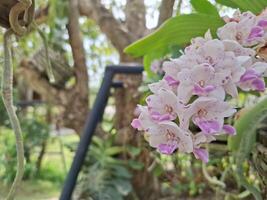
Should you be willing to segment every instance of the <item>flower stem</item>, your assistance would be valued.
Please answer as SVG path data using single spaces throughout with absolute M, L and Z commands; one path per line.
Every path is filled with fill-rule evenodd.
M 13 104 L 13 72 L 11 58 L 11 45 L 10 47 L 11 41 L 10 43 L 11 36 L 13 32 L 9 30 L 5 32 L 4 37 L 4 67 L 2 77 L 2 98 L 6 109 L 13 129 L 15 134 L 16 139 L 17 161 L 17 172 L 15 178 L 8 195 L 5 200 L 13 200 L 18 187 L 23 177 L 24 169 L 24 151 L 22 135 L 20 124 L 16 114 L 14 105 Z

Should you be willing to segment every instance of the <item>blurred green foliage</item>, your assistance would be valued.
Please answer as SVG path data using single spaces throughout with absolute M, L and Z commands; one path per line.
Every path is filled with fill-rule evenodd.
M 36 154 L 36 151 L 40 151 L 43 142 L 48 139 L 49 131 L 48 127 L 45 123 L 35 119 L 23 119 L 21 126 L 22 126 L 25 150 L 26 165 L 25 168 L 24 179 L 33 178 L 36 174 L 36 166 L 37 158 L 33 159 L 33 154 Z M 4 169 L 3 173 L 0 173 L 1 178 L 4 182 L 9 183 L 14 179 L 16 172 L 16 148 L 12 130 L 1 126 L 0 141 L 0 169 Z
M 218 3 L 229 7 L 236 8 L 240 9 L 242 12 L 249 11 L 254 12 L 252 13 L 258 14 L 262 12 L 267 6 L 267 1 L 265 0 L 216 0 L 217 4 Z
M 95 200 L 122 200 L 124 196 L 127 196 L 132 190 L 131 179 L 132 175 L 128 170 L 125 162 L 124 164 L 122 160 L 115 158 L 124 151 L 123 147 L 115 146 L 113 144 L 113 139 L 109 138 L 104 140 L 96 136 L 93 138 L 93 142 L 90 148 L 90 150 L 87 156 L 85 165 L 83 169 L 81 178 L 79 181 L 79 198 L 90 197 Z M 140 168 L 136 164 L 130 164 L 130 166 Z

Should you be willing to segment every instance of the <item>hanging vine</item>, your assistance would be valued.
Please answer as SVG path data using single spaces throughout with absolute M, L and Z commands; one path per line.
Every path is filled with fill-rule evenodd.
M 34 0 L 21 0 L 11 7 L 9 14 L 9 25 L 7 30 L 4 35 L 4 66 L 2 76 L 2 98 L 7 112 L 13 129 L 15 134 L 16 139 L 17 159 L 17 171 L 16 176 L 9 192 L 5 200 L 13 200 L 15 196 L 16 191 L 23 177 L 24 169 L 24 151 L 22 134 L 20 124 L 16 114 L 16 110 L 13 104 L 13 71 L 11 57 L 11 39 L 12 35 L 21 36 L 27 33 L 33 20 L 34 12 Z M 19 18 L 23 13 L 23 19 Z

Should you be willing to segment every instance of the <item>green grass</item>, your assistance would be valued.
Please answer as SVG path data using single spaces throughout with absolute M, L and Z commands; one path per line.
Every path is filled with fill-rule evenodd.
M 59 185 L 55 185 L 53 182 L 40 180 L 34 180 L 30 181 L 26 181 L 22 183 L 21 188 L 19 188 L 17 195 L 16 200 L 49 200 L 53 198 L 56 200 L 59 194 L 60 189 Z M 2 184 L 0 182 L 0 200 L 3 200 L 6 195 L 8 188 Z
M 49 139 L 47 148 L 47 152 L 44 157 L 40 174 L 32 180 L 24 181 L 21 185 L 17 194 L 16 200 L 57 200 L 61 189 L 63 185 L 64 180 L 71 165 L 74 154 L 74 152 L 71 152 L 65 145 L 78 142 L 78 137 L 75 135 L 68 135 L 66 136 L 61 136 L 60 140 L 61 139 L 64 146 L 63 148 L 66 162 L 66 170 L 63 164 L 61 155 L 54 152 L 60 152 L 60 145 L 59 138 L 53 138 Z M 8 191 L 8 187 L 0 180 L 0 200 L 1 200 L 6 196 Z

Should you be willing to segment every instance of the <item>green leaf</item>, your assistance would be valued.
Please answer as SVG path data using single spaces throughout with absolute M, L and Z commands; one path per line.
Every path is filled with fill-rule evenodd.
M 132 190 L 132 186 L 129 180 L 120 179 L 116 179 L 111 182 L 113 183 L 115 187 L 121 195 L 125 196 L 129 194 Z
M 93 140 L 93 144 L 94 143 L 100 147 L 104 146 L 103 145 L 103 141 L 99 138 L 100 137 L 94 136 L 92 140 Z
M 233 8 L 238 8 L 238 5 L 231 0 L 216 0 L 216 2 L 222 5 Z
M 182 15 L 171 18 L 164 23 L 160 28 L 153 33 L 149 35 L 144 38 L 137 41 L 132 44 L 125 49 L 125 53 L 131 54 L 132 56 L 139 57 L 137 56 L 151 55 L 156 52 L 157 55 L 161 54 L 162 56 L 167 54 L 170 46 L 175 45 L 184 46 L 190 43 L 191 39 L 198 36 L 202 36 L 210 29 L 213 36 L 216 36 L 216 32 L 218 28 L 224 25 L 224 21 L 221 18 L 205 14 L 190 14 L 188 15 Z
M 195 10 L 199 13 L 207 14 L 217 16 L 215 17 L 219 17 L 219 14 L 217 8 L 211 3 L 207 0 L 190 0 L 191 4 Z
M 128 163 L 131 168 L 136 170 L 140 170 L 143 169 L 144 165 L 143 163 L 133 160 L 130 160 Z
M 134 157 L 138 156 L 141 152 L 141 148 L 136 147 L 132 146 L 129 146 L 127 149 L 129 153 L 130 153 L 132 157 Z
M 182 50 L 184 49 L 180 46 L 176 45 L 171 45 L 169 49 L 170 49 L 171 58 L 177 58 L 181 56 L 182 54 Z
M 163 167 L 159 164 L 157 164 L 155 168 L 153 170 L 153 175 L 157 177 L 158 177 L 164 173 L 164 171 Z
M 259 126 L 263 119 L 267 117 L 267 98 L 266 98 L 247 111 L 237 120 L 234 126 L 235 126 L 237 134 L 235 136 L 229 137 L 228 142 L 229 149 L 232 151 L 236 151 L 240 149 L 240 144 L 243 143 L 242 140 L 247 140 L 245 141 L 246 145 L 243 147 L 246 148 L 246 152 L 243 153 L 245 154 L 250 153 L 252 149 L 256 139 L 256 131 L 259 127 Z
M 123 197 L 122 196 L 116 188 L 110 187 L 106 187 L 102 190 L 104 191 L 98 191 L 100 192 L 99 194 L 99 198 L 96 199 L 100 200 L 123 200 Z
M 111 167 L 113 171 L 112 172 L 116 177 L 120 177 L 125 179 L 129 179 L 133 176 L 132 175 L 128 170 L 127 168 L 119 165 L 115 165 L 111 166 Z
M 248 182 L 244 174 L 243 164 L 249 156 L 254 146 L 256 141 L 257 129 L 259 129 L 263 120 L 267 118 L 267 98 L 266 98 L 260 102 L 240 117 L 235 123 L 235 127 L 237 131 L 237 135 L 233 137 L 230 137 L 228 142 L 230 150 L 234 151 L 235 153 L 236 170 L 239 183 L 243 186 L 253 195 L 256 200 L 262 200 L 261 194 L 259 190 L 252 184 Z
M 114 147 L 110 147 L 105 150 L 105 154 L 111 156 L 117 155 L 118 154 L 122 152 L 123 152 L 123 147 L 115 146 Z
M 267 1 L 265 0 L 216 0 L 217 3 L 234 8 L 239 8 L 242 12 L 246 11 L 250 11 L 254 13 L 255 14 L 260 14 L 267 6 Z
M 180 56 L 181 56 L 181 54 L 180 50 L 182 49 L 184 49 L 180 47 L 182 46 L 176 45 L 171 45 L 167 48 L 169 49 L 163 49 L 161 52 L 160 50 L 152 52 L 148 54 L 144 55 L 143 62 L 144 68 L 147 74 L 148 79 L 149 78 L 151 78 L 155 77 L 155 73 L 151 71 L 151 66 L 152 62 L 163 57 L 168 53 L 172 55 L 171 56 L 172 58 L 176 58 Z

